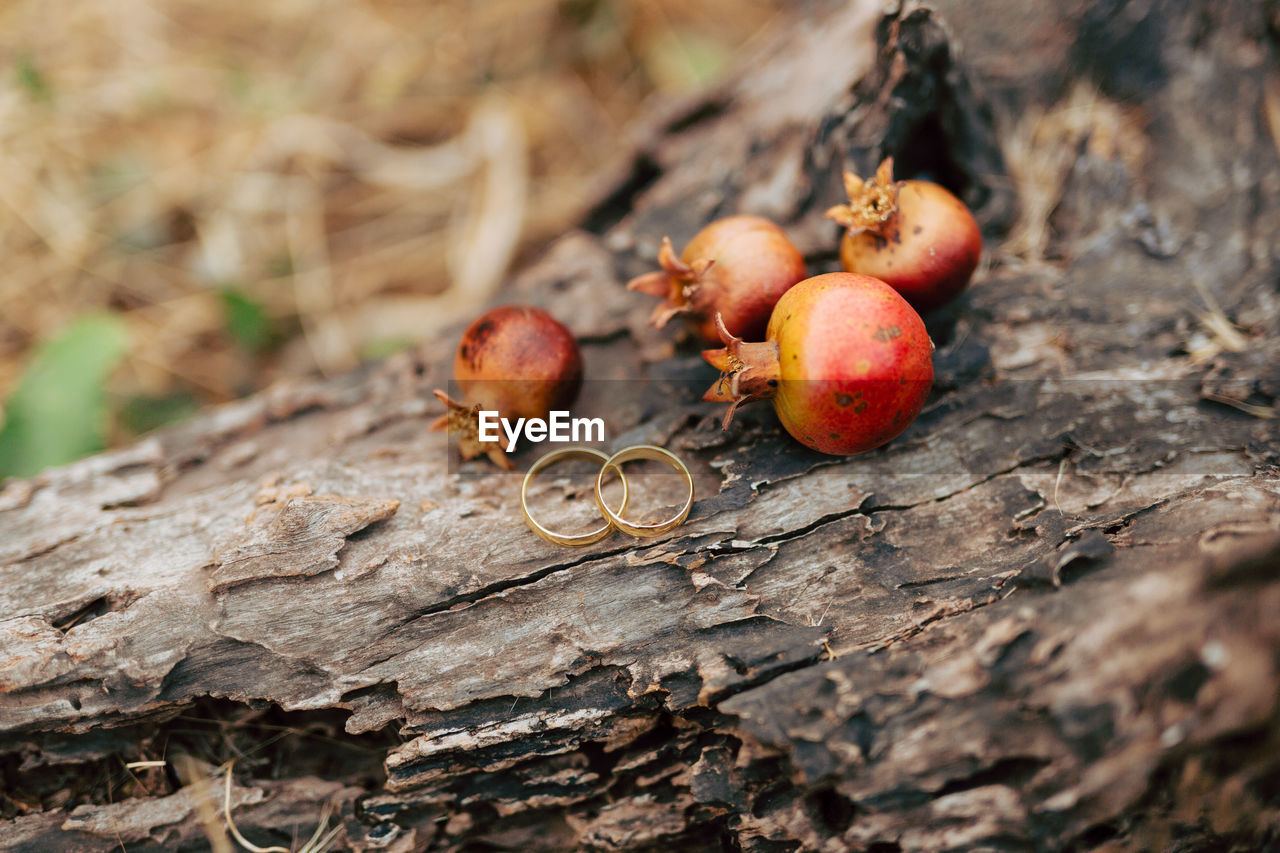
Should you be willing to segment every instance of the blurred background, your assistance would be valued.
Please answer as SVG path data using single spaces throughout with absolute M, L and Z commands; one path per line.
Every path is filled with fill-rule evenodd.
M 706 84 L 780 12 L 781 0 L 268 0 L 8 0 L 0 9 L 0 477 L 24 476 L 112 445 L 287 377 L 340 372 L 435 334 L 490 302 L 513 263 L 572 224 L 594 197 L 592 176 L 629 156 L 628 124 L 654 99 L 678 97 Z

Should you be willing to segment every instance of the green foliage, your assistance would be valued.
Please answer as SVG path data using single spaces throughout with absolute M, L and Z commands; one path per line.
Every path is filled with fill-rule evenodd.
M 47 102 L 52 101 L 52 92 L 43 74 L 35 63 L 33 57 L 28 53 L 22 53 L 15 62 L 15 76 L 20 87 L 35 101 Z
M 255 353 L 263 351 L 273 343 L 276 337 L 272 322 L 263 305 L 243 290 L 235 287 L 225 287 L 221 291 L 227 331 L 231 338 L 248 352 Z
M 0 476 L 30 476 L 49 466 L 62 464 L 103 449 L 108 412 L 105 380 L 125 355 L 129 338 L 123 320 L 111 314 L 93 314 L 80 317 L 59 336 L 42 344 L 30 359 L 16 389 L 4 406 L 4 423 L 0 430 Z
M 411 338 L 405 337 L 388 337 L 371 340 L 361 349 L 360 356 L 363 361 L 379 361 L 414 345 L 415 341 Z
M 104 203 L 126 192 L 144 185 L 152 176 L 146 164 L 140 157 L 132 153 L 121 153 L 93 165 L 89 174 L 89 187 L 95 202 Z
M 711 83 L 726 66 L 732 55 L 731 49 L 721 41 L 689 29 L 672 29 L 661 32 L 646 45 L 642 59 L 646 71 L 660 89 L 671 92 L 687 91 Z
M 198 400 L 190 392 L 181 392 L 165 396 L 149 396 L 141 395 L 130 398 L 121 405 L 118 415 L 120 425 L 134 435 L 139 435 L 168 424 L 183 420 L 197 412 L 200 406 Z

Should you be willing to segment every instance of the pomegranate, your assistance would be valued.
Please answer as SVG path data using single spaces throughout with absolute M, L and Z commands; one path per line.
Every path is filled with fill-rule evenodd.
M 843 178 L 851 202 L 831 208 L 825 215 L 848 229 L 839 245 L 842 264 L 847 271 L 876 277 L 890 285 L 920 312 L 932 311 L 955 298 L 968 283 L 976 267 L 983 244 L 978 224 L 964 203 L 938 184 L 920 180 L 892 181 L 893 159 L 885 158 L 873 179 L 866 181 L 847 171 Z
M 649 322 L 661 329 L 676 314 L 684 314 L 696 333 L 709 342 L 719 342 L 714 319 L 718 313 L 731 333 L 757 341 L 763 334 L 769 315 L 780 296 L 807 275 L 803 257 L 778 226 L 758 216 L 739 215 L 717 220 L 699 231 L 678 258 L 668 237 L 663 239 L 658 259 L 661 270 L 630 280 L 628 288 L 664 299 L 654 310 Z
M 502 441 L 481 441 L 477 414 L 482 410 L 495 411 L 503 418 L 545 418 L 552 409 L 566 409 L 576 397 L 582 384 L 582 363 L 578 345 L 569 330 L 540 308 L 525 306 L 502 306 L 485 313 L 465 330 L 454 358 L 453 376 L 463 401 L 453 400 L 441 390 L 433 392 L 446 406 L 448 412 L 431 425 L 433 430 L 447 429 L 457 437 L 459 450 L 465 460 L 484 454 L 503 468 L 514 467 L 502 449 Z
M 732 403 L 723 421 L 727 429 L 738 406 L 755 399 L 770 399 L 783 426 L 793 437 L 812 449 L 835 455 L 860 453 L 882 445 L 902 433 L 920 412 L 933 381 L 932 345 L 920 316 L 895 290 L 873 277 L 848 273 L 830 273 L 803 280 L 784 295 L 773 310 L 764 343 L 744 342 L 721 324 L 720 332 L 725 348 L 705 351 L 702 356 L 723 374 L 702 399 Z

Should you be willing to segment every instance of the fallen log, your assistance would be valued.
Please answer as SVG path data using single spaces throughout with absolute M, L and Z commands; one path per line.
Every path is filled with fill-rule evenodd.
M 517 275 L 503 299 L 545 306 L 580 338 L 588 370 L 580 415 L 604 417 L 614 446 L 645 440 L 679 452 L 694 473 L 698 500 L 686 525 L 642 544 L 616 537 L 570 552 L 533 538 L 519 519 L 519 476 L 453 458 L 442 434 L 427 433 L 456 336 L 342 378 L 285 384 L 119 450 L 4 486 L 0 503 L 0 850 L 180 849 L 225 844 L 221 769 L 238 757 L 227 814 L 258 845 L 308 838 L 332 801 L 350 849 L 578 849 L 909 850 L 1259 847 L 1279 840 L 1280 447 L 1274 426 L 1280 385 L 1280 298 L 1275 289 L 1280 212 L 1275 30 L 1254 4 L 1104 3 L 1081 17 L 1050 4 L 940 3 L 997 100 L 987 108 L 937 12 L 909 3 L 883 14 L 874 4 L 811 3 L 722 86 L 647 121 L 630 172 L 613 176 L 585 222 Z M 883 156 L 952 186 L 988 229 L 990 262 L 959 304 L 931 320 L 938 379 L 927 410 L 898 441 L 856 458 L 822 457 L 795 444 L 766 410 L 744 409 L 728 434 L 691 389 L 714 378 L 692 345 L 644 326 L 650 306 L 622 283 L 650 265 L 664 234 L 681 243 L 712 217 L 743 210 L 778 219 L 818 271 L 834 268 L 837 231 L 820 213 L 839 200 L 841 168 L 869 171 Z M 1034 67 L 1000 75 L 1020 59 L 1000 21 L 1027 25 Z M 539 498 L 583 495 L 566 481 L 548 479 Z

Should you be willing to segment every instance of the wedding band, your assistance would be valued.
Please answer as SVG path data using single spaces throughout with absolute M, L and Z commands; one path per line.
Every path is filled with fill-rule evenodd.
M 677 527 L 687 518 L 694 500 L 694 487 L 692 475 L 678 457 L 663 448 L 650 445 L 634 445 L 619 451 L 605 461 L 597 477 L 595 494 L 598 507 L 613 526 L 630 535 L 642 538 L 656 537 Z M 640 459 L 648 459 L 665 463 L 683 475 L 689 494 L 682 508 L 671 518 L 660 522 L 645 524 L 628 522 L 620 516 L 625 510 L 625 504 L 616 512 L 610 509 L 603 499 L 601 490 L 606 472 L 613 468 L 622 477 L 621 463 Z
M 532 465 L 526 474 L 521 488 L 520 499 L 522 511 L 527 524 L 533 532 L 543 539 L 554 544 L 573 547 L 592 544 L 609 536 L 614 529 L 614 525 L 606 516 L 606 523 L 600 528 L 581 534 L 561 534 L 547 528 L 533 518 L 527 505 L 527 491 L 529 484 L 539 471 L 563 459 L 579 457 L 606 463 L 610 460 L 608 455 L 598 450 L 582 447 L 571 447 L 553 451 L 543 456 Z M 627 481 L 620 468 L 616 468 L 623 490 L 619 513 L 625 511 L 629 497 Z M 605 507 L 601 494 L 602 476 L 596 476 L 596 494 L 598 506 Z

